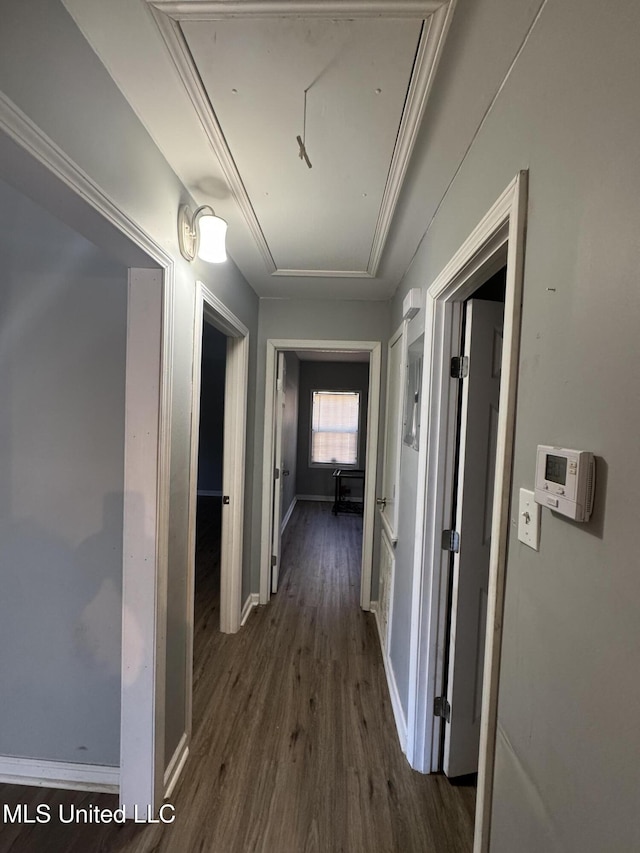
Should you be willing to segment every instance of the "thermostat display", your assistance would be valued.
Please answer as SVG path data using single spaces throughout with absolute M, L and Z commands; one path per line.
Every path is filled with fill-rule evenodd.
M 588 521 L 593 508 L 595 485 L 595 460 L 593 454 L 587 451 L 580 451 L 549 446 L 539 445 L 537 451 L 535 490 L 535 501 L 578 522 Z

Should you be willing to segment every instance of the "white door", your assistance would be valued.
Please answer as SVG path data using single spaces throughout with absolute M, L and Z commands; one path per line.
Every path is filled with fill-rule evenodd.
M 462 388 L 455 529 L 459 534 L 459 551 L 454 557 L 447 699 L 449 703 L 450 722 L 445 729 L 444 771 L 450 777 L 478 772 L 478 760 L 490 550 L 499 401 L 504 307 L 503 303 L 472 300 L 467 303 L 464 355 L 468 358 L 468 375 L 462 382 Z
M 404 328 L 404 324 L 390 341 L 388 355 L 387 392 L 384 456 L 383 467 L 382 494 L 378 500 L 384 526 L 392 543 L 397 540 L 398 512 L 398 503 L 397 498 L 400 461 L 400 450 L 402 419 L 402 392 L 404 381 L 404 361 L 406 357 Z
M 278 584 L 281 550 L 282 496 L 283 423 L 284 419 L 285 397 L 285 372 L 286 368 L 284 353 L 278 352 L 278 359 L 276 393 L 274 465 L 273 476 L 273 514 L 272 537 L 272 559 L 271 592 L 276 593 L 278 589 Z

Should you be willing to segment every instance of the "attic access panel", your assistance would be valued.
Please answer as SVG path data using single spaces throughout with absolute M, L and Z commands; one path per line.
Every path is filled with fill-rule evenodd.
M 377 225 L 422 30 L 422 19 L 272 19 L 181 20 L 182 32 L 278 270 L 349 271 L 366 275 Z M 304 91 L 307 87 L 306 147 L 313 166 L 310 170 L 298 156 L 297 136 L 303 133 Z

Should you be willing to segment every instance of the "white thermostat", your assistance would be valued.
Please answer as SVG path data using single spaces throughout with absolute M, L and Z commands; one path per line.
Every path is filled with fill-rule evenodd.
M 595 459 L 591 452 L 539 445 L 537 451 L 535 486 L 535 501 L 578 522 L 588 521 L 593 508 L 595 485 Z

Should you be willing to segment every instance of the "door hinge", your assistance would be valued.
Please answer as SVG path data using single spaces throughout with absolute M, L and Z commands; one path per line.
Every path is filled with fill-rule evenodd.
M 434 716 L 441 717 L 448 723 L 450 723 L 451 713 L 451 707 L 446 697 L 436 697 L 434 701 Z
M 277 565 L 277 559 L 276 555 L 272 555 L 271 558 L 271 566 L 274 567 Z
M 230 503 L 230 497 L 227 495 L 223 495 L 222 501 L 223 505 L 229 505 Z
M 448 529 L 442 531 L 442 550 L 458 553 L 459 549 L 460 541 L 459 533 L 457 531 Z
M 460 356 L 451 358 L 451 363 L 450 372 L 451 378 L 458 379 L 462 379 L 468 376 L 469 368 L 469 358 L 466 356 Z
M 278 480 L 280 477 L 280 471 L 278 468 L 274 468 L 274 480 Z

